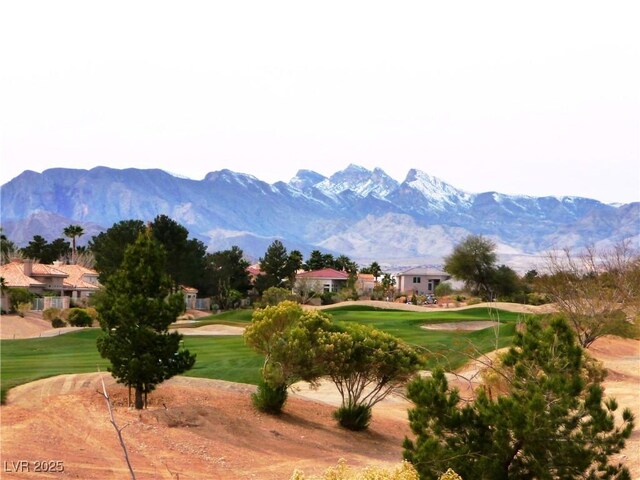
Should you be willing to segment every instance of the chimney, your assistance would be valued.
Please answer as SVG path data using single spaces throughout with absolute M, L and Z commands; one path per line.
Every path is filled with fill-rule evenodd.
M 27 276 L 31 276 L 32 274 L 32 260 L 30 259 L 25 259 L 24 262 L 23 267 L 24 265 L 24 274 Z

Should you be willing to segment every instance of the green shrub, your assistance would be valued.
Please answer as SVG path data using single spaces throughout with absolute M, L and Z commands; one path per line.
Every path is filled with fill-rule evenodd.
M 299 296 L 292 293 L 289 289 L 278 287 L 270 287 L 263 292 L 262 297 L 262 304 L 265 306 L 272 306 L 277 305 L 283 301 L 289 300 L 294 301 L 299 303 Z
M 334 418 L 338 421 L 341 426 L 350 430 L 357 431 L 365 430 L 368 426 L 371 420 L 372 415 L 370 407 L 363 405 L 356 405 L 352 406 L 342 406 L 333 413 Z
M 531 305 L 541 305 L 545 304 L 550 303 L 550 299 L 548 298 L 546 294 L 538 293 L 529 293 L 527 296 L 527 303 Z
M 67 325 L 65 321 L 58 317 L 56 317 L 52 319 L 51 322 L 53 328 L 61 328 L 66 326 Z
M 72 326 L 79 327 L 87 327 L 92 326 L 93 320 L 89 313 L 85 310 L 80 308 L 72 308 L 69 312 L 67 318 L 68 323 Z
M 61 309 L 52 307 L 44 310 L 42 314 L 44 320 L 51 322 L 55 319 L 61 317 L 62 311 Z
M 482 303 L 482 299 L 478 297 L 473 297 L 469 299 L 466 302 L 468 306 L 475 305 L 481 303 Z
M 323 292 L 321 296 L 320 295 L 322 305 L 330 305 L 336 303 L 335 296 L 336 295 L 332 292 Z
M 434 293 L 439 297 L 447 296 L 452 294 L 453 293 L 453 289 L 450 283 L 446 282 L 440 282 L 435 288 Z
M 30 304 L 35 296 L 25 288 L 10 288 L 9 291 L 9 298 L 13 309 L 17 311 L 18 305 L 26 303 Z
M 252 402 L 255 408 L 263 412 L 271 414 L 277 414 L 281 413 L 283 406 L 286 401 L 288 394 L 286 385 L 273 386 L 267 382 L 261 381 L 258 385 L 256 392 L 251 395 Z

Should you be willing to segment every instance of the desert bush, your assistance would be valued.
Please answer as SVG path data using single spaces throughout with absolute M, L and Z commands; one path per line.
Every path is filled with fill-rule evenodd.
M 56 317 L 51 320 L 51 324 L 53 328 L 61 328 L 66 326 L 67 325 L 65 321 L 58 317 Z
M 299 303 L 299 296 L 292 293 L 289 289 L 278 287 L 270 287 L 263 292 L 261 301 L 262 305 L 267 306 L 271 306 L 276 305 L 282 302 L 287 300 L 294 301 Z
M 51 322 L 55 319 L 61 317 L 62 310 L 58 308 L 55 308 L 51 307 L 53 308 L 48 308 L 44 310 L 42 314 L 44 320 Z
M 446 282 L 440 282 L 435 288 L 435 289 L 434 293 L 439 297 L 451 295 L 453 293 L 453 289 L 450 283 Z
M 358 300 L 359 296 L 355 288 L 343 288 L 337 295 L 337 296 L 341 301 L 352 300 Z
M 371 419 L 371 407 L 359 404 L 358 405 L 348 406 L 342 406 L 337 410 L 333 412 L 334 418 L 338 421 L 341 426 L 350 430 L 357 431 L 365 430 L 369 426 Z
M 469 298 L 466 302 L 467 306 L 468 304 L 469 306 L 478 304 L 482 302 L 482 299 L 478 297 L 471 297 L 473 298 Z
M 72 308 L 69 312 L 67 318 L 68 323 L 72 326 L 79 327 L 87 327 L 92 326 L 93 320 L 87 311 L 83 309 L 77 308 Z
M 308 477 L 298 470 L 295 470 L 290 480 L 418 480 L 419 476 L 414 468 L 410 463 L 405 461 L 394 467 L 390 467 L 370 466 L 363 469 L 355 470 L 347 465 L 345 459 L 340 459 L 337 466 L 328 468 L 321 476 Z M 442 480 L 461 480 L 460 477 L 444 477 L 443 475 Z
M 274 386 L 262 380 L 258 385 L 256 392 L 251 395 L 252 402 L 255 408 L 263 412 L 273 414 L 280 414 L 288 396 L 287 387 L 286 385 L 278 385 Z
M 16 307 L 16 313 L 21 317 L 25 317 L 26 313 L 30 311 L 31 307 L 31 302 L 26 302 L 22 303 L 18 303 Z
M 336 303 L 335 294 L 332 292 L 325 292 L 320 295 L 322 305 L 330 305 Z
M 535 293 L 529 293 L 527 296 L 527 303 L 531 305 L 541 305 L 545 304 L 550 303 L 550 299 L 549 298 L 546 294 L 541 293 L 537 293 L 533 292 Z
M 35 296 L 25 288 L 10 288 L 9 291 L 9 298 L 13 309 L 17 311 L 17 307 L 21 304 L 27 303 L 30 304 Z
M 99 315 L 96 309 L 92 307 L 88 307 L 84 309 L 87 313 L 92 319 L 97 321 L 99 316 Z

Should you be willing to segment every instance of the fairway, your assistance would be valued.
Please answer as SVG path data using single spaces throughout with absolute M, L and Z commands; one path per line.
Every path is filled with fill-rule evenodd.
M 426 353 L 426 368 L 432 368 L 438 364 L 449 370 L 459 368 L 476 352 L 487 352 L 510 344 L 514 335 L 516 322 L 524 317 L 520 314 L 482 308 L 451 312 L 444 311 L 424 312 L 413 312 L 377 309 L 370 307 L 337 308 L 325 310 L 336 322 L 357 322 L 383 330 L 402 339 Z M 109 365 L 107 361 L 101 358 L 96 348 L 96 340 L 101 332 L 98 328 L 47 338 L 0 341 L 0 386 L 3 400 L 7 391 L 14 386 L 47 377 L 62 374 L 94 372 L 99 369 L 105 371 Z M 259 381 L 259 371 L 264 358 L 246 347 L 242 336 L 184 336 L 184 346 L 197 356 L 196 365 L 184 375 L 255 384 Z M 474 331 L 430 331 L 420 328 L 423 324 L 448 322 L 488 321 L 501 321 L 500 327 Z M 238 310 L 209 317 L 184 327 L 189 328 L 215 323 L 240 326 L 247 324 L 251 317 L 251 310 Z

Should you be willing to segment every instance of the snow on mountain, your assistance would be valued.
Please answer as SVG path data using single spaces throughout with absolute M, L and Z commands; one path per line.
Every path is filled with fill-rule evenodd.
M 420 193 L 426 198 L 430 200 L 433 204 L 442 206 L 446 204 L 452 205 L 455 204 L 469 204 L 472 196 L 465 192 L 455 188 L 436 177 L 430 175 L 422 171 L 415 169 L 411 169 L 408 173 L 406 178 L 403 183 L 413 189 Z
M 335 173 L 330 177 L 323 180 L 314 186 L 330 197 L 334 197 L 346 191 L 352 192 L 361 197 L 365 197 L 371 195 L 383 199 L 398 186 L 397 182 L 386 174 L 383 170 L 376 168 L 372 171 L 360 166 L 351 164 L 345 169 Z

